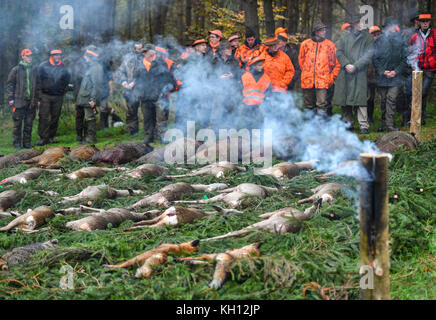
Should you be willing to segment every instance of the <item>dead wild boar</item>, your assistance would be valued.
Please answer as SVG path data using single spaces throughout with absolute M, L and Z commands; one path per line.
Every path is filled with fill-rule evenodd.
M 131 142 L 125 142 L 117 145 L 111 148 L 101 151 L 97 152 L 91 159 L 92 162 L 96 164 L 115 165 L 124 164 L 136 160 L 142 156 L 148 153 L 152 150 L 152 147 L 147 144 Z
M 37 156 L 41 154 L 42 153 L 34 149 L 27 149 L 25 150 L 21 150 L 12 154 L 10 154 L 0 158 L 0 169 L 5 168 L 12 165 L 18 164 L 23 161 L 28 160 Z
M 37 166 L 45 168 L 59 168 L 60 166 L 59 162 L 64 156 L 70 152 L 70 147 L 57 147 L 55 148 L 51 148 L 46 150 L 40 155 L 28 160 L 21 162 L 25 164 L 32 166 Z
M 8 252 L 3 255 L 0 259 L 0 270 L 6 270 L 10 267 L 24 264 L 32 261 L 32 256 L 38 252 L 44 250 L 58 246 L 58 240 L 54 239 L 43 243 L 34 243 L 24 246 L 15 248 Z

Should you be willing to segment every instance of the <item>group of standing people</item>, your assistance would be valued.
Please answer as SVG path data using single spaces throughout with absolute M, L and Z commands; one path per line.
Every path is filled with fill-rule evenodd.
M 49 59 L 38 66 L 32 65 L 32 51 L 25 48 L 21 53 L 22 61 L 9 73 L 8 84 L 9 103 L 12 108 L 14 124 L 13 135 L 15 148 L 31 148 L 31 137 L 33 121 L 39 107 L 38 145 L 54 143 L 64 97 L 69 84 L 73 83 L 76 106 L 76 124 L 77 140 L 83 143 L 96 143 L 97 120 L 96 115 L 100 112 L 101 127 L 105 127 L 111 109 L 108 104 L 110 93 L 109 81 L 114 80 L 121 85 L 127 106 L 126 127 L 128 134 L 135 135 L 139 130 L 138 109 L 142 111 L 146 143 L 162 139 L 167 127 L 168 113 L 171 94 L 176 93 L 178 99 L 189 94 L 189 78 L 183 77 L 184 67 L 188 65 L 199 66 L 195 71 L 200 82 L 212 81 L 217 93 L 231 79 L 241 94 L 238 98 L 222 93 L 218 103 L 209 101 L 191 101 L 199 110 L 194 110 L 188 105 L 177 105 L 176 117 L 206 118 L 213 112 L 218 123 L 225 113 L 242 120 L 246 128 L 260 128 L 262 121 L 262 110 L 268 100 L 292 91 L 297 83 L 301 84 L 304 107 L 324 117 L 332 115 L 332 104 L 341 106 L 343 119 L 352 125 L 357 116 L 361 134 L 367 134 L 373 117 L 374 98 L 377 87 L 381 100 L 382 122 L 380 131 L 394 131 L 394 111 L 398 106 L 399 96 L 405 97 L 407 107 L 402 107 L 404 124 L 410 119 L 411 85 L 411 70 L 424 70 L 423 99 L 423 118 L 426 118 L 426 102 L 432 80 L 436 71 L 436 32 L 431 26 L 431 14 L 415 14 L 411 21 L 414 25 L 412 32 L 401 31 L 398 21 L 390 17 L 386 19 L 382 31 L 380 27 L 374 26 L 369 30 L 362 30 L 359 15 L 354 16 L 342 26 L 343 33 L 336 44 L 326 38 L 327 25 L 320 23 L 315 24 L 311 36 L 300 44 L 300 48 L 289 43 L 290 36 L 285 28 L 277 28 L 274 35 L 262 42 L 252 30 L 247 30 L 245 40 L 241 46 L 239 35 L 234 35 L 225 40 L 220 30 L 209 31 L 209 41 L 203 38 L 198 39 L 179 56 L 172 60 L 168 50 L 151 44 L 136 43 L 132 51 L 125 57 L 115 73 L 101 61 L 101 53 L 95 45 L 87 47 L 79 61 L 75 63 L 71 75 L 63 63 L 61 49 L 54 49 L 49 52 Z M 220 71 L 211 78 L 207 70 L 200 68 L 204 62 Z M 211 121 L 201 121 L 200 126 L 209 126 Z

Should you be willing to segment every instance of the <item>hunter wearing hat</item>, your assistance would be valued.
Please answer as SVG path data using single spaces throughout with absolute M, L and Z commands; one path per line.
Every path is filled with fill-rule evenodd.
M 12 107 L 13 131 L 13 144 L 16 149 L 21 149 L 21 147 L 28 149 L 32 148 L 31 139 L 33 123 L 36 113 L 36 109 L 39 103 L 38 101 L 36 86 L 37 86 L 37 67 L 32 65 L 32 51 L 29 49 L 24 49 L 21 53 L 21 62 L 10 71 L 7 82 L 7 89 L 9 105 Z
M 431 14 L 420 14 L 418 18 L 420 27 L 419 31 L 412 36 L 410 44 L 415 59 L 412 63 L 412 70 L 423 70 L 422 101 L 422 119 L 428 118 L 431 118 L 426 112 L 427 98 L 430 91 L 432 81 L 436 72 L 436 30 L 430 26 L 432 17 Z
M 287 93 L 288 87 L 292 80 L 294 76 L 295 72 L 293 65 L 289 56 L 279 49 L 279 42 L 277 38 L 270 38 L 265 41 L 265 45 L 269 48 L 264 52 L 263 56 L 265 59 L 264 65 L 265 72 L 271 80 L 272 84 L 272 92 L 277 93 Z
M 280 27 L 275 30 L 275 35 L 279 42 L 279 49 L 288 55 L 293 65 L 295 73 L 293 78 L 291 82 L 288 87 L 288 91 L 294 89 L 295 84 L 300 80 L 301 71 L 298 59 L 298 48 L 293 45 L 292 46 L 288 43 L 289 37 L 288 33 L 288 29 Z
M 335 83 L 335 87 L 333 100 L 333 104 L 341 106 L 344 120 L 352 126 L 354 121 L 353 114 L 353 108 L 356 109 L 361 134 L 368 134 L 369 125 L 367 111 L 367 78 L 368 66 L 373 56 L 374 44 L 374 40 L 368 32 L 361 30 L 360 15 L 354 15 L 349 22 L 354 27 L 350 33 L 344 33 L 337 43 L 337 50 L 336 55 L 341 67 L 339 74 Z
M 238 61 L 240 66 L 245 69 L 247 69 L 248 65 L 252 59 L 261 55 L 266 50 L 266 46 L 262 44 L 255 34 L 256 33 L 247 27 L 246 34 L 246 39 L 242 45 L 237 49 L 235 53 L 235 57 Z
M 39 118 L 38 133 L 40 137 L 40 141 L 36 143 L 37 147 L 51 143 L 58 143 L 54 140 L 58 128 L 58 124 L 62 108 L 64 96 L 71 78 L 67 68 L 62 64 L 62 51 L 58 49 L 54 49 L 49 52 L 49 60 L 42 63 L 38 69 L 38 95 L 40 99 Z
M 377 75 L 377 85 L 381 100 L 382 123 L 380 131 L 399 131 L 394 126 L 394 114 L 396 107 L 396 103 L 400 92 L 404 84 L 403 71 L 407 66 L 407 59 L 408 53 L 406 44 L 401 35 L 396 29 L 398 23 L 393 17 L 388 17 L 385 22 L 383 34 L 375 41 L 375 48 L 373 60 Z
M 228 38 L 228 42 L 232 48 L 232 54 L 235 58 L 235 53 L 239 46 L 239 40 L 240 42 L 239 35 L 235 34 L 237 35 L 233 35 Z
M 327 97 L 328 90 L 334 83 L 339 73 L 340 65 L 336 57 L 336 48 L 333 42 L 325 38 L 326 34 L 327 26 L 322 23 L 316 23 L 313 29 L 312 36 L 301 44 L 299 56 L 299 63 L 302 71 L 301 76 L 301 86 L 303 90 L 305 108 L 310 109 L 321 115 L 327 115 L 328 102 Z
M 213 62 L 214 60 L 220 57 L 220 53 L 219 48 L 221 39 L 223 38 L 223 33 L 219 30 L 211 30 L 213 31 L 209 31 L 209 42 L 206 53 L 208 55 L 212 58 Z
M 92 144 L 97 142 L 96 132 L 97 130 L 97 119 L 96 121 L 97 108 L 100 104 L 102 99 L 102 94 L 101 96 L 104 77 L 104 71 L 102 66 L 99 62 L 99 54 L 95 46 L 88 46 L 83 56 L 88 66 L 87 70 L 83 77 L 79 91 L 77 96 L 76 105 L 84 111 L 84 119 L 86 130 L 86 134 L 84 143 Z M 80 118 L 75 120 L 78 121 L 84 121 Z

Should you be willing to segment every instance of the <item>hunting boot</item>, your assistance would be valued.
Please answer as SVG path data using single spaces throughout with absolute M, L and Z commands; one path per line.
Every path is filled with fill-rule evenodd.
M 106 112 L 100 112 L 100 130 L 104 130 L 108 128 L 109 126 L 108 120 L 109 118 L 109 114 Z
M 93 144 L 97 142 L 96 131 L 97 131 L 96 126 L 97 126 L 97 122 L 94 118 L 93 120 L 90 120 L 86 121 L 86 126 L 87 130 L 86 135 L 86 143 L 89 144 Z

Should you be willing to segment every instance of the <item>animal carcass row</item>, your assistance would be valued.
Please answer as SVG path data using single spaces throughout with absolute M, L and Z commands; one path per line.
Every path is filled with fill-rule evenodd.
M 110 168 L 90 167 L 84 167 L 86 168 L 81 168 L 81 169 L 66 175 L 69 179 L 75 180 L 81 178 L 100 178 L 106 175 L 106 173 L 116 171 L 121 171 L 126 169 L 124 168 Z
M 94 163 L 99 163 L 108 165 L 112 164 L 116 165 L 120 164 L 124 164 L 135 160 L 148 153 L 152 151 L 152 147 L 146 144 L 129 142 L 119 144 L 114 147 L 98 152 L 92 157 L 91 161 Z

